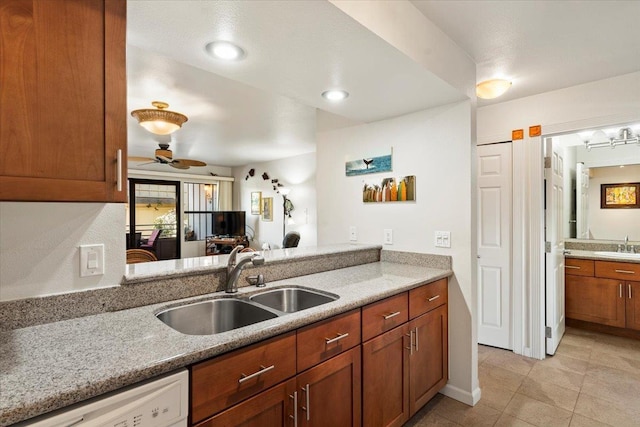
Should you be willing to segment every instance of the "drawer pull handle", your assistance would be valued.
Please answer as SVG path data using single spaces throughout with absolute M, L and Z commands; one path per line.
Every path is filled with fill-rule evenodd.
M 565 264 L 565 268 L 572 269 L 580 269 L 582 268 L 578 266 L 566 265 Z
M 619 273 L 628 274 L 635 274 L 635 271 L 623 270 L 615 269 L 615 272 Z
M 628 289 L 629 299 L 633 298 L 632 297 L 632 288 L 631 284 L 628 284 Z
M 415 330 L 415 349 L 417 353 L 419 351 L 418 342 L 418 327 L 416 327 Z
M 302 408 L 306 413 L 306 420 L 310 422 L 310 389 L 309 384 L 306 384 L 306 386 L 301 388 L 302 391 L 305 392 L 306 406 L 302 406 Z
M 260 370 L 252 374 L 248 375 L 247 375 L 243 373 L 240 375 L 242 375 L 238 382 L 240 384 L 250 379 L 254 378 L 271 370 L 275 368 L 275 364 L 268 367 L 264 367 L 263 365 L 260 365 Z
M 122 149 L 118 149 L 116 153 L 116 188 L 119 193 L 123 190 L 123 164 L 122 153 L 123 155 Z
M 294 427 L 297 427 L 298 423 L 298 406 L 297 391 L 295 391 L 293 395 L 289 395 L 290 398 L 293 399 L 294 414 L 293 415 L 289 415 L 289 418 L 292 418 L 294 422 Z
M 619 286 L 619 298 L 620 298 L 624 297 L 622 295 L 622 283 L 620 283 Z
M 392 318 L 400 314 L 402 312 L 398 311 L 385 315 L 383 315 L 384 320 L 387 320 Z
M 428 302 L 431 302 L 441 297 L 439 296 L 441 295 L 437 295 L 435 296 L 434 296 L 430 298 L 428 298 Z
M 332 338 L 325 338 L 325 339 L 327 345 L 338 341 L 349 336 L 349 333 L 346 333 L 342 334 L 338 333 L 336 337 Z
M 405 348 L 410 350 L 410 355 L 414 354 L 413 353 L 413 335 L 414 331 L 412 329 L 409 334 L 406 334 L 407 337 L 410 337 L 410 346 L 407 348 L 406 346 Z

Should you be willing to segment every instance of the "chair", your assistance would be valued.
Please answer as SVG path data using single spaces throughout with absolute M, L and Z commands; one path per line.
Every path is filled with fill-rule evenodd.
M 147 241 L 144 243 L 140 244 L 140 249 L 144 249 L 152 251 L 155 255 L 158 242 L 159 237 L 162 232 L 162 229 L 154 229 Z
M 283 248 L 292 248 L 297 247 L 300 239 L 300 233 L 296 231 L 293 231 L 286 234 L 284 239 L 283 242 Z
M 140 263 L 154 261 L 158 260 L 156 256 L 153 252 L 147 250 L 141 249 L 130 249 L 126 251 L 127 260 L 126 262 L 127 264 Z

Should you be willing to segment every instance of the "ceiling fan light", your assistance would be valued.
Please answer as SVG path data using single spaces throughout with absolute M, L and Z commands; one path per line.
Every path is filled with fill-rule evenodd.
M 150 132 L 159 135 L 168 135 L 181 128 L 182 125 L 188 120 L 187 116 L 180 113 L 167 110 L 166 109 L 169 105 L 165 102 L 155 101 L 151 103 L 157 109 L 141 109 L 132 111 L 131 115 L 138 120 L 140 125 Z
M 498 97 L 502 95 L 511 87 L 512 83 L 511 81 L 503 79 L 492 79 L 481 82 L 476 85 L 476 94 L 478 98 L 487 99 L 493 99 Z

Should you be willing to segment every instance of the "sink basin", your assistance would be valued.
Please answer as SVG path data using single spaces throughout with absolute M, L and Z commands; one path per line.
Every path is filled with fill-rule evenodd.
M 172 328 L 182 333 L 192 335 L 209 335 L 223 332 L 271 319 L 276 318 L 276 314 L 251 302 L 235 299 L 214 299 L 168 309 L 156 314 L 157 318 Z
M 605 256 L 618 258 L 635 259 L 640 259 L 640 253 L 629 253 L 609 252 L 604 251 L 600 252 L 595 252 L 595 255 Z
M 281 288 L 268 291 L 252 296 L 250 300 L 282 312 L 288 313 L 300 311 L 337 300 L 339 297 L 336 295 L 318 291 L 299 288 Z

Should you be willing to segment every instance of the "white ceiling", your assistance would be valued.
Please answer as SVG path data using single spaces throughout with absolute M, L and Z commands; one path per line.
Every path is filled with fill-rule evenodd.
M 167 101 L 171 109 L 186 114 L 190 120 L 174 135 L 171 147 L 175 158 L 190 158 L 221 166 L 237 166 L 315 151 L 315 131 L 389 118 L 463 99 L 459 93 L 326 1 L 231 1 L 129 0 L 128 5 L 127 57 L 129 110 L 148 107 L 153 100 Z M 415 6 L 463 48 L 476 61 L 478 81 L 501 75 L 513 79 L 513 89 L 495 101 L 479 101 L 481 106 L 640 70 L 640 1 L 413 1 Z M 129 118 L 129 151 L 131 156 L 152 156 L 158 141 L 168 141 L 147 132 Z M 216 39 L 232 40 L 248 52 L 243 62 L 224 63 L 209 57 L 204 45 Z M 328 88 L 344 88 L 351 94 L 345 103 L 331 104 L 319 95 Z
M 413 4 L 429 19 L 437 25 L 471 56 L 477 66 L 477 82 L 500 76 L 512 79 L 514 85 L 504 96 L 491 101 L 479 100 L 479 106 L 510 100 L 633 72 L 640 70 L 640 1 L 634 0 L 620 1 L 608 0 L 604 1 L 588 0 L 577 1 L 539 0 L 500 1 L 412 0 Z

